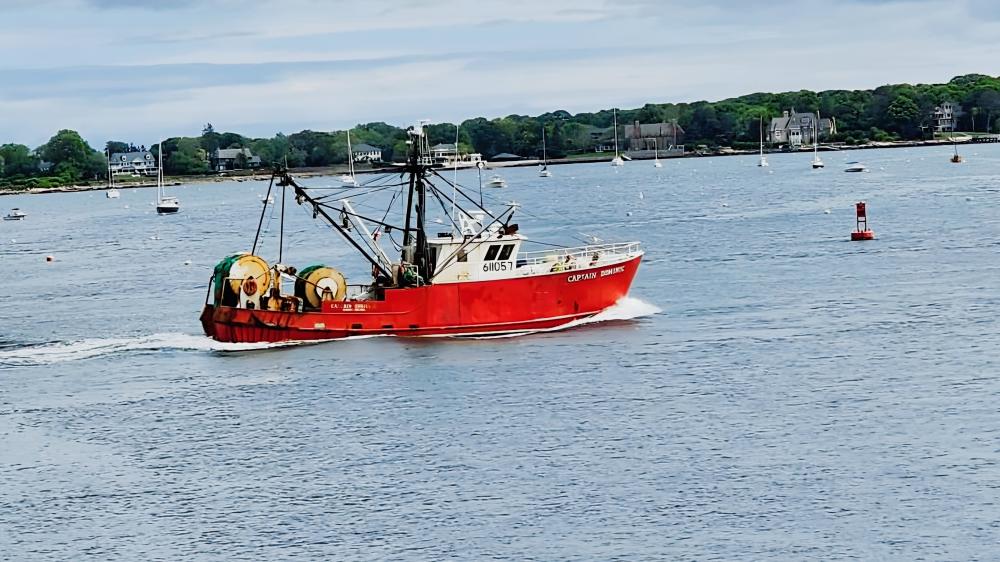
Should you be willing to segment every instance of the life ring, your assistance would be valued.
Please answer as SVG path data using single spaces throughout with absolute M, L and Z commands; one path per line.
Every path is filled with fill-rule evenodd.
M 258 283 L 254 277 L 248 277 L 242 282 L 241 287 L 242 291 L 249 297 L 251 297 L 257 293 L 258 289 Z

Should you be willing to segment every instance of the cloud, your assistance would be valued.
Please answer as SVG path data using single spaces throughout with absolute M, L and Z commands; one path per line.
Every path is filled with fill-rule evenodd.
M 885 83 L 944 81 L 957 74 L 994 71 L 999 32 L 994 4 L 982 0 L 850 0 L 835 3 L 816 0 L 703 0 L 697 3 L 653 0 L 442 0 L 429 9 L 426 2 L 373 0 L 364 3 L 311 0 L 259 1 L 211 0 L 146 3 L 103 0 L 8 0 L 0 3 L 0 48 L 7 54 L 0 63 L 0 117 L 7 139 L 37 145 L 61 127 L 77 128 L 96 145 L 111 137 L 146 141 L 162 134 L 196 134 L 206 120 L 226 129 L 259 135 L 302 128 L 337 128 L 372 119 L 401 123 L 429 115 L 439 120 L 540 112 L 558 108 L 579 111 L 656 102 L 720 99 L 754 91 L 872 87 Z

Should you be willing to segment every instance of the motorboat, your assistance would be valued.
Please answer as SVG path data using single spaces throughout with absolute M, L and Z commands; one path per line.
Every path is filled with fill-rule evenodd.
M 846 167 L 844 171 L 854 173 L 868 172 L 868 168 L 863 164 L 859 162 L 848 162 Z
M 487 183 L 488 187 L 495 188 L 503 188 L 507 186 L 507 184 L 503 177 L 497 174 L 494 174 Z
M 18 208 L 12 208 L 10 212 L 2 218 L 8 221 L 22 220 L 26 218 L 27 214 Z
M 550 245 L 542 251 L 521 252 L 522 245 L 529 240 L 512 220 L 521 205 L 511 201 L 494 213 L 465 187 L 448 180 L 424 162 L 430 146 L 422 124 L 408 130 L 410 141 L 402 178 L 392 196 L 361 189 L 333 201 L 319 188 L 302 187 L 286 170 L 274 171 L 269 189 L 291 190 L 293 199 L 352 246 L 372 277 L 351 285 L 341 271 L 320 262 L 298 269 L 285 262 L 295 251 L 282 231 L 277 236 L 277 261 L 270 262 L 257 255 L 265 216 L 261 215 L 251 251 L 227 256 L 215 266 L 200 319 L 207 336 L 222 342 L 246 343 L 330 340 L 355 336 L 384 335 L 412 337 L 514 335 L 566 328 L 606 310 L 627 295 L 644 253 L 639 242 L 604 243 L 573 247 Z M 434 203 L 450 214 L 451 231 L 428 233 L 427 210 Z M 378 196 L 387 213 L 372 219 L 354 210 L 354 202 L 370 207 Z M 315 256 L 316 240 L 309 239 L 303 253 Z

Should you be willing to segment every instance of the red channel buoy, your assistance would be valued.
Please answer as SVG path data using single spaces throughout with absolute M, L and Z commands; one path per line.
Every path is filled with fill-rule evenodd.
M 851 241 L 858 241 L 873 240 L 875 237 L 873 231 L 869 229 L 867 222 L 866 208 L 866 204 L 864 201 L 856 203 L 857 226 L 855 231 L 851 233 Z

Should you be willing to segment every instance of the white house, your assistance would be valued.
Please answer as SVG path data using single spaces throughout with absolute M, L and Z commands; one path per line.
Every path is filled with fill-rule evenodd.
M 364 143 L 352 147 L 352 151 L 354 162 L 382 162 L 382 151 L 380 148 Z
M 950 132 L 954 130 L 957 122 L 956 118 L 961 115 L 961 111 L 958 105 L 953 102 L 947 101 L 934 108 L 932 115 L 932 127 L 936 133 Z
M 109 166 L 112 174 L 117 175 L 138 175 L 153 176 L 157 174 L 158 170 L 158 164 L 153 154 L 148 151 L 136 151 L 138 152 L 118 153 L 112 154 L 109 159 Z

